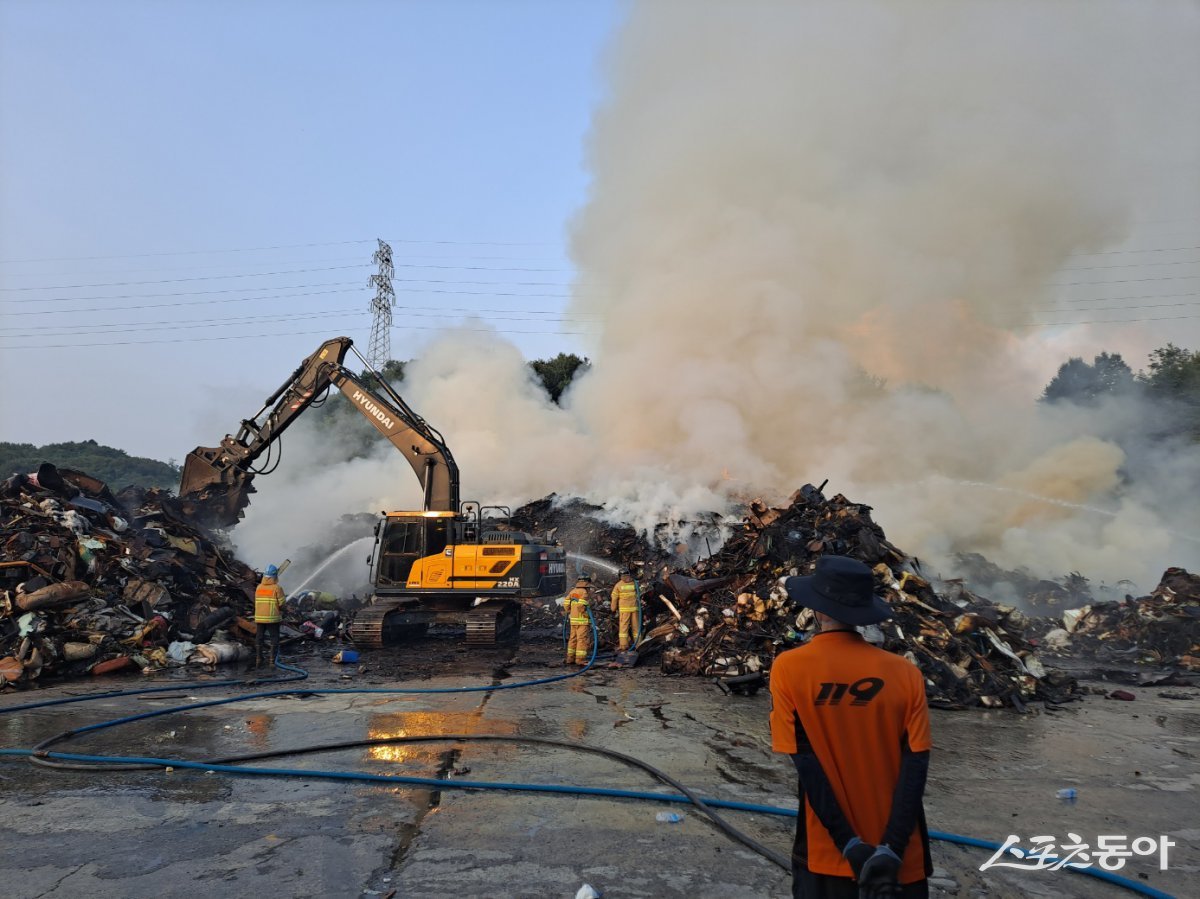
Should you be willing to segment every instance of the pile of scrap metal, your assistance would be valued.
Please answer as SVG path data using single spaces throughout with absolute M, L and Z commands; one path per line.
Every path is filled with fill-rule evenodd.
M 870 515 L 871 509 L 839 495 L 826 499 L 821 489 L 808 484 L 793 494 L 785 508 L 770 508 L 757 499 L 749 505 L 741 529 L 712 556 L 654 581 L 647 590 L 645 637 L 638 650 L 643 657 L 661 649 L 661 665 L 665 672 L 714 676 L 737 687 L 759 681 L 777 654 L 801 642 L 814 626 L 810 612 L 793 606 L 779 580 L 785 576 L 810 574 L 821 554 L 847 555 L 873 567 L 879 589 L 896 612 L 892 620 L 863 629 L 865 638 L 914 662 L 924 672 L 930 705 L 948 708 L 1017 706 L 1036 699 L 1058 702 L 1069 700 L 1076 689 L 1072 678 L 1045 669 L 1023 635 L 1027 620 L 1018 610 L 973 595 L 957 582 L 940 594 L 920 572 L 919 563 L 892 545 Z
M 26 683 L 43 675 L 76 676 L 127 669 L 150 670 L 198 660 L 213 664 L 243 659 L 252 625 L 244 616 L 251 610 L 257 575 L 210 535 L 182 517 L 169 492 L 131 487 L 114 496 L 104 483 L 81 472 L 56 468 L 47 462 L 34 474 L 16 475 L 0 484 L 0 684 Z M 219 630 L 241 639 L 212 641 Z
M 1179 568 L 1167 568 L 1157 588 L 1151 594 L 1138 598 L 1129 597 L 1117 602 L 1098 602 L 1065 611 L 1062 616 L 1062 628 L 1048 632 L 1044 639 L 1048 646 L 1059 648 L 1071 647 L 1099 658 L 1116 659 L 1163 666 L 1176 666 L 1191 671 L 1200 671 L 1200 576 Z

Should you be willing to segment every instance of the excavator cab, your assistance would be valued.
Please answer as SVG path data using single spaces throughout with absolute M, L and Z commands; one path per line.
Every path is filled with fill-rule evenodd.
M 382 590 L 407 588 L 414 564 L 425 558 L 440 556 L 452 540 L 454 517 L 451 513 L 402 513 L 385 514 L 377 530 L 377 561 L 374 582 Z
M 468 644 L 489 644 L 516 637 L 519 632 L 521 599 L 559 596 L 566 592 L 566 555 L 562 546 L 538 543 L 530 534 L 505 528 L 502 520 L 484 518 L 477 503 L 464 503 L 460 513 L 399 511 L 384 513 L 376 529 L 375 551 L 372 556 L 375 593 L 370 604 L 359 613 L 351 628 L 351 635 L 359 644 L 379 646 L 432 624 L 465 623 Z

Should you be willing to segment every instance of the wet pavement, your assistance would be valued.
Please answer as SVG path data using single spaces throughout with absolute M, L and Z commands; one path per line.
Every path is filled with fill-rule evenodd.
M 313 896 L 572 896 L 585 881 L 607 896 L 783 896 L 789 893 L 787 875 L 683 806 L 579 796 L 448 790 L 350 782 L 233 776 L 195 772 L 55 772 L 6 758 L 0 762 L 0 880 L 12 897 Z M 791 762 L 770 752 L 766 721 L 769 697 L 727 697 L 701 680 L 665 677 L 654 670 L 597 670 L 564 682 L 515 690 L 441 695 L 352 695 L 266 698 L 145 721 L 72 740 L 68 751 L 200 759 L 329 742 L 420 733 L 510 734 L 560 739 L 618 750 L 656 765 L 706 796 L 795 807 Z M 1152 687 L 1132 689 L 1136 702 L 1115 702 L 1093 695 L 1058 712 L 1021 716 L 1011 712 L 934 712 L 935 750 L 926 804 L 931 828 L 996 840 L 1052 834 L 1060 844 L 1072 832 L 1093 843 L 1099 834 L 1173 837 L 1170 871 L 1160 872 L 1155 859 L 1134 856 L 1120 873 L 1179 896 L 1200 896 L 1200 709 L 1195 700 L 1170 700 Z M 547 747 L 462 742 L 379 746 L 253 763 L 266 766 L 665 791 L 646 774 L 597 756 Z M 517 650 L 467 648 L 447 637 L 369 656 L 349 673 L 318 654 L 300 661 L 313 672 L 305 687 L 454 686 L 507 683 L 562 673 L 555 641 L 533 635 Z M 991 853 L 936 843 L 934 895 L 1106 897 L 1132 894 L 1070 872 L 977 869 Z M 0 746 L 27 746 L 70 727 L 235 692 L 181 690 L 159 697 L 128 697 L 0 717 Z M 786 855 L 793 823 L 787 819 L 727 811 L 728 821 Z M 91 690 L 145 686 L 142 680 L 123 678 L 0 696 L 0 707 Z M 679 824 L 657 823 L 655 814 L 667 809 L 684 815 Z M 1054 798 L 1064 786 L 1079 790 L 1073 806 Z

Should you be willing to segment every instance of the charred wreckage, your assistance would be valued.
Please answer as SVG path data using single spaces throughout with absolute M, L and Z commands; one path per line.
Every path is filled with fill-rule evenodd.
M 581 570 L 590 570 L 602 590 L 612 584 L 617 566 L 630 567 L 639 585 L 643 614 L 639 640 L 622 664 L 657 664 L 665 674 L 711 677 L 728 690 L 752 692 L 762 685 L 777 654 L 805 640 L 813 625 L 810 611 L 792 606 L 779 579 L 810 572 L 821 554 L 851 555 L 872 567 L 879 592 L 893 607 L 894 619 L 862 630 L 866 639 L 907 657 L 924 672 L 930 704 L 943 708 L 1025 706 L 1034 701 L 1057 703 L 1072 699 L 1077 689 L 1073 678 L 1046 665 L 1046 658 L 1071 652 L 1197 672 L 1200 668 L 1200 576 L 1173 567 L 1147 597 L 1087 602 L 1041 618 L 977 595 L 960 579 L 938 580 L 888 540 L 867 506 L 807 484 L 779 508 L 753 500 L 716 549 L 685 559 L 686 546 L 672 544 L 667 526 L 649 539 L 626 525 L 607 523 L 603 507 L 551 496 L 515 510 L 507 527 L 565 546 Z M 183 664 L 219 664 L 244 659 L 253 638 L 252 599 L 258 573 L 235 557 L 221 533 L 204 528 L 169 491 L 128 487 L 115 494 L 88 474 L 44 464 L 36 473 L 14 475 L 0 485 L 0 681 L 11 688 L 47 676 L 73 677 L 119 671 L 152 671 Z M 285 638 L 353 639 L 336 610 L 292 609 Z M 536 598 L 524 602 L 526 613 L 557 622 L 558 610 Z M 613 628 L 607 602 L 595 608 L 601 641 Z

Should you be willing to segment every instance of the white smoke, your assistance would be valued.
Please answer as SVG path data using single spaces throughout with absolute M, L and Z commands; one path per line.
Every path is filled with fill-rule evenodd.
M 607 57 L 608 98 L 596 113 L 588 145 L 591 196 L 572 227 L 572 248 L 581 286 L 571 311 L 598 314 L 603 324 L 589 353 L 594 364 L 556 407 L 537 389 L 517 349 L 495 334 L 456 330 L 437 340 L 407 372 L 405 397 L 446 435 L 463 471 L 464 497 L 513 503 L 554 492 L 583 494 L 642 527 L 756 494 L 778 501 L 803 482 L 831 478 L 831 488 L 871 504 L 893 543 L 925 556 L 969 549 L 1049 575 L 1077 568 L 1095 579 L 1152 581 L 1166 564 L 1196 564 L 1199 520 L 1175 495 L 1163 472 L 1188 473 L 1175 456 L 1129 455 L 1078 414 L 1033 404 L 1045 376 L 1031 362 L 1044 357 L 1030 315 L 1072 253 L 1100 251 L 1123 238 L 1133 202 L 1159 157 L 1200 159 L 1193 105 L 1200 82 L 1200 14 L 1195 3 L 887 0 L 792 3 L 656 0 L 633 6 Z M 349 512 L 417 493 L 405 464 L 385 447 L 378 458 L 327 471 L 319 490 Z M 300 525 L 302 500 L 261 514 Z M 886 379 L 887 389 L 872 389 L 864 374 Z M 259 507 L 277 489 L 260 482 Z M 256 528 L 257 506 L 237 534 Z

